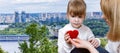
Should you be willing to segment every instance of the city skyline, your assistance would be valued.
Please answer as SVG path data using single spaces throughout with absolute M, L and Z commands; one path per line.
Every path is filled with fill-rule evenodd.
M 51 21 L 55 18 L 56 19 L 55 22 L 58 22 L 56 20 L 60 18 L 61 19 L 65 18 L 64 19 L 66 18 L 66 13 L 27 13 L 24 11 L 20 12 L 22 13 L 16 12 L 15 12 L 12 14 L 0 14 L 0 23 L 18 23 L 23 22 L 21 23 L 29 22 L 33 20 L 38 21 L 36 22 L 42 21 Z M 94 19 L 98 19 L 101 18 L 102 12 L 87 12 L 86 14 L 86 18 Z M 52 22 L 50 22 L 50 23 L 51 23 Z
M 16 11 L 26 11 L 26 13 L 33 13 L 36 12 L 34 13 L 45 12 L 66 12 L 67 5 L 69 0 L 23 0 L 25 1 L 21 0 L 0 0 L 0 13 L 14 13 Z M 87 12 L 96 12 L 94 11 L 100 12 L 101 11 L 100 8 L 100 4 L 99 6 L 100 0 L 85 0 L 85 1 L 87 5 Z

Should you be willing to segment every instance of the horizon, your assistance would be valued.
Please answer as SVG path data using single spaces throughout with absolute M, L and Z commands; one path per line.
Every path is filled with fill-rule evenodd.
M 67 13 L 65 12 L 25 12 L 24 10 L 25 13 Z M 17 11 L 14 12 L 10 13 L 0 13 L 1 14 L 15 14 L 13 13 L 17 12 L 20 13 L 21 15 L 21 12 L 24 12 L 22 11 L 19 12 Z M 100 11 L 95 11 L 93 12 L 98 12 L 103 13 Z M 94 13 L 92 12 L 85 12 L 88 13 Z

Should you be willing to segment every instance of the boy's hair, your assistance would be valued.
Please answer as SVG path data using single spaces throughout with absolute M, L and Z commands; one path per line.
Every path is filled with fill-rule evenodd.
M 67 7 L 67 15 L 76 16 L 86 15 L 86 5 L 84 1 L 82 0 L 70 0 Z
M 103 12 L 103 13 L 107 18 L 110 23 L 110 28 L 107 34 L 107 38 L 112 41 L 120 41 L 120 0 L 101 0 L 100 5 L 101 3 L 101 8 Z

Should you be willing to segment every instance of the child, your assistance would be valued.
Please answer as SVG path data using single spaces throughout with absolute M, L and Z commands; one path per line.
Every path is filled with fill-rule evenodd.
M 64 27 L 59 30 L 58 39 L 58 53 L 69 53 L 75 48 L 70 42 L 69 38 L 70 38 L 69 34 L 66 34 L 67 31 L 72 30 L 78 30 L 79 31 L 78 38 L 82 39 L 83 40 L 89 41 L 94 47 L 98 47 L 100 44 L 100 43 L 99 39 L 95 39 L 95 38 L 92 32 L 89 27 L 88 27 L 83 24 L 82 24 L 85 18 L 86 14 L 86 5 L 84 1 L 82 0 L 70 0 L 67 7 L 67 19 L 68 19 L 70 23 L 64 26 Z

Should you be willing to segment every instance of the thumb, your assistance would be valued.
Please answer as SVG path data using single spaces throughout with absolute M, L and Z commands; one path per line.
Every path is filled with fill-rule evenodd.
M 77 45 L 78 43 L 76 40 L 76 39 L 72 40 L 71 39 L 71 43 L 74 45 Z
M 71 42 L 76 48 L 80 48 L 80 45 L 79 40 L 75 39 L 73 40 L 71 40 Z
M 73 39 L 74 42 L 80 43 L 80 39 Z

